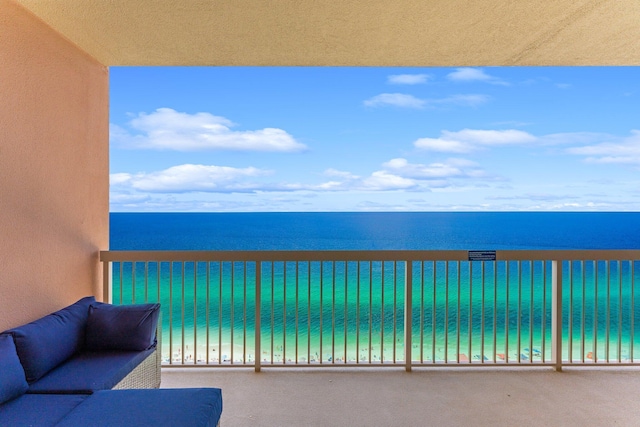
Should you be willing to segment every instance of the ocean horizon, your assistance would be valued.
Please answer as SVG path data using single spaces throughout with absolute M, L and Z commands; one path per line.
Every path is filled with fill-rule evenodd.
M 634 212 L 384 212 L 353 212 L 287 213 L 110 213 L 110 250 L 394 250 L 409 249 L 413 250 L 572 249 L 640 249 L 640 213 Z

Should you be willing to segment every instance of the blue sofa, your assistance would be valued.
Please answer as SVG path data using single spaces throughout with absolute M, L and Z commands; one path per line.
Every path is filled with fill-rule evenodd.
M 159 313 L 159 304 L 142 304 L 126 306 L 117 306 L 96 302 L 94 297 L 86 297 L 67 307 L 27 324 L 2 332 L 13 337 L 18 356 L 24 369 L 30 393 L 90 393 L 97 390 L 120 388 L 119 384 L 130 374 L 142 375 L 141 369 L 146 367 L 146 381 L 140 380 L 136 388 L 157 388 L 160 384 L 160 363 L 159 354 L 156 350 L 156 331 Z M 131 381 L 124 381 L 131 389 Z
M 201 426 L 218 426 L 222 408 L 221 390 L 217 389 L 174 389 L 168 390 L 142 389 L 112 390 L 131 384 L 140 384 L 138 379 L 127 380 L 149 360 L 158 371 L 158 378 L 151 381 L 153 387 L 159 387 L 159 359 L 156 355 L 156 329 L 160 305 L 152 304 L 116 306 L 96 302 L 94 298 L 87 297 L 70 306 L 28 324 L 3 332 L 0 336 L 0 425 L 15 426 L 173 426 L 178 425 Z

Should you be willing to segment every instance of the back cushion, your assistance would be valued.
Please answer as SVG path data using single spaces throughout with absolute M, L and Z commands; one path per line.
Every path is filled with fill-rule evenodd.
M 147 304 L 121 305 L 123 306 L 100 303 L 95 303 L 90 305 L 86 333 L 86 349 L 90 351 L 113 350 L 142 351 L 153 347 L 156 342 L 156 330 L 158 321 L 160 304 L 155 303 Z
M 0 336 L 0 405 L 25 393 L 28 389 L 28 385 L 25 379 L 25 374 L 18 357 L 12 336 L 4 334 Z
M 27 381 L 31 383 L 36 381 L 58 365 L 65 361 L 75 353 L 81 350 L 84 344 L 85 328 L 90 304 L 95 302 L 95 297 L 85 297 L 72 305 L 25 325 L 7 331 L 13 335 L 17 352 L 24 369 Z

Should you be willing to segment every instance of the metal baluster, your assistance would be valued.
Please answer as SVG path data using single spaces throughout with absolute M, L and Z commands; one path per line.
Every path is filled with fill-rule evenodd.
M 287 335 L 286 331 L 287 321 L 287 261 L 284 261 L 283 264 L 283 330 L 282 361 L 283 365 L 286 364 L 287 358 L 286 360 L 287 350 Z
M 372 304 L 373 292 L 373 281 L 372 283 L 373 275 L 373 262 L 369 260 L 368 264 L 369 278 L 369 310 L 368 314 L 369 318 L 368 345 L 368 363 L 371 364 L 372 362 L 372 334 L 373 308 Z
M 393 363 L 396 364 L 397 338 L 397 261 L 393 261 L 393 311 Z
M 307 261 L 307 285 L 308 289 L 307 310 L 307 330 L 308 338 L 307 359 L 307 363 L 310 364 L 311 362 L 311 299 L 312 301 L 311 294 L 311 261 Z
M 205 262 L 206 270 L 206 279 L 205 316 L 206 328 L 205 332 L 206 346 L 206 364 L 210 364 L 210 308 L 210 270 L 211 266 L 209 261 Z
M 598 304 L 598 262 L 596 259 L 593 263 L 594 267 L 595 289 L 595 297 L 593 323 L 593 362 L 596 363 L 598 362 Z
M 169 330 L 170 352 L 170 364 L 173 364 L 173 262 L 169 262 Z
M 618 278 L 619 290 L 618 288 L 619 293 L 618 298 L 619 296 L 618 307 L 618 362 L 621 363 L 622 359 L 621 353 L 622 349 L 622 334 L 621 336 L 622 330 L 622 260 L 618 260 Z
M 469 261 L 469 308 L 468 331 L 468 354 L 469 363 L 472 363 L 473 357 L 473 262 Z
M 529 280 L 530 288 L 529 313 L 529 362 L 533 364 L 533 334 L 534 312 L 534 260 L 529 261 L 530 269 L 530 282 Z
M 606 362 L 609 363 L 610 361 L 610 307 L 610 295 L 611 291 L 610 286 L 611 266 L 609 260 L 606 260 L 605 263 L 606 269 L 607 285 L 606 308 L 606 337 L 605 348 Z
M 546 326 L 547 310 L 546 308 L 547 296 L 546 292 L 547 288 L 547 277 L 546 270 L 547 262 L 543 260 L 542 267 L 543 284 L 542 301 L 542 350 L 542 362 L 545 363 L 546 361 Z
M 510 271 L 509 273 L 510 265 L 510 261 L 506 261 L 506 271 L 505 284 L 506 288 L 505 297 L 506 302 L 505 309 L 505 363 L 509 363 L 509 351 L 508 353 L 509 345 L 509 295 L 510 291 L 509 287 Z
M 230 325 L 231 333 L 230 344 L 231 342 L 230 357 L 232 366 L 235 362 L 234 357 L 234 333 L 235 329 L 234 325 L 235 309 L 235 301 L 234 297 L 235 291 L 235 263 L 233 260 L 231 263 L 231 321 Z
M 436 314 L 436 283 L 437 275 L 436 273 L 437 265 L 435 261 L 432 261 L 433 279 L 433 288 L 432 311 L 432 363 L 436 364 L 436 319 L 437 321 Z
M 255 261 L 255 337 L 255 358 L 254 356 L 255 364 L 255 372 L 261 372 L 262 353 L 261 346 L 262 342 L 261 325 L 261 303 L 262 281 L 262 261 Z
M 420 313 L 420 363 L 424 363 L 424 316 L 425 318 L 424 303 L 424 261 L 420 261 L 420 278 L 421 282 Z
M 385 283 L 385 261 L 381 261 L 381 313 L 380 336 L 380 363 L 383 364 L 385 359 L 384 358 L 384 321 L 385 309 L 384 311 L 385 299 L 384 300 L 385 293 L 384 289 Z M 345 317 L 345 323 L 346 321 L 346 315 Z M 346 362 L 346 356 L 345 359 Z
M 243 268 L 243 364 L 247 363 L 246 351 L 247 329 L 246 325 L 247 323 L 247 309 L 246 311 L 247 305 L 247 263 L 245 260 L 242 264 Z
M 460 352 L 461 330 L 461 321 L 460 317 L 461 313 L 461 289 L 460 264 L 458 261 L 457 266 L 457 302 L 456 325 L 456 361 L 459 365 L 460 361 Z
M 518 295 L 517 318 L 517 350 L 518 354 L 517 356 L 517 360 L 520 365 L 521 361 L 521 328 L 522 306 L 522 261 L 517 261 L 518 269 Z
M 193 361 L 196 365 L 198 360 L 197 355 L 197 262 L 194 261 L 194 295 L 193 308 L 194 330 L 194 350 Z
M 635 261 L 631 260 L 631 294 L 630 317 L 630 362 L 634 363 L 634 335 L 635 301 Z
M 336 274 L 335 262 L 331 261 L 332 273 L 332 308 L 331 306 L 332 317 L 332 364 L 335 364 L 335 342 L 336 320 L 335 308 L 336 298 Z
M 497 361 L 497 301 L 497 261 L 492 261 L 494 276 L 493 285 L 494 289 L 493 302 L 493 362 L 496 363 Z
M 480 267 L 481 265 L 481 284 L 482 288 L 481 295 L 481 364 L 484 364 L 485 358 L 485 263 L 481 261 Z
M 295 264 L 295 321 L 295 363 L 298 364 L 299 358 L 299 261 L 296 261 Z
M 444 334 L 444 363 L 446 364 L 448 361 L 448 320 L 449 298 L 449 261 L 446 261 L 445 264 L 445 311 Z
M 584 365 L 585 361 L 585 347 L 586 333 L 585 329 L 586 321 L 586 313 L 585 315 L 586 306 L 586 261 L 581 261 L 582 273 L 582 304 L 581 335 L 581 361 Z
M 219 315 L 218 332 L 218 365 L 222 364 L 222 342 L 223 320 L 223 266 L 223 262 L 218 260 L 219 270 L 219 296 L 218 305 L 219 303 L 218 311 Z
M 569 328 L 568 351 L 568 359 L 569 363 L 573 363 L 573 313 L 574 309 L 573 300 L 573 261 L 568 261 L 569 265 L 569 298 L 570 302 L 569 313 Z

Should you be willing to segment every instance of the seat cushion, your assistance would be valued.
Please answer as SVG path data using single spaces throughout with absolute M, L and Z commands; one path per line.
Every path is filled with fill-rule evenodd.
M 25 393 L 28 389 L 28 385 L 25 378 L 25 374 L 17 354 L 12 335 L 4 334 L 0 336 L 0 404 L 7 402 Z
M 90 393 L 96 390 L 107 390 L 112 388 L 117 384 L 139 364 L 148 357 L 154 353 L 154 349 L 141 352 L 108 351 L 104 352 L 85 352 L 76 355 L 52 371 L 35 383 L 30 384 L 29 393 Z
M 60 427 L 83 426 L 99 427 L 104 426 L 115 427 L 119 426 L 136 427 L 188 426 L 193 427 L 208 426 L 213 427 L 217 425 L 222 412 L 222 397 L 220 389 L 210 388 L 194 389 L 113 390 L 96 392 L 87 399 L 59 423 Z
M 55 425 L 89 396 L 87 395 L 37 395 L 25 394 L 17 398 L 0 406 L 0 426 L 9 426 L 13 427 L 32 426 L 46 427 Z
M 156 340 L 155 336 L 158 320 L 160 304 L 155 303 L 149 304 L 122 305 L 122 306 L 101 303 L 93 303 L 90 307 L 87 321 L 85 349 L 90 351 L 115 350 L 141 351 L 154 347 Z
M 75 353 L 81 350 L 84 344 L 85 328 L 90 303 L 95 302 L 95 297 L 85 297 L 72 305 L 25 325 L 11 329 L 7 332 L 13 335 L 17 352 L 29 383 L 35 382 L 51 370 L 69 358 Z

